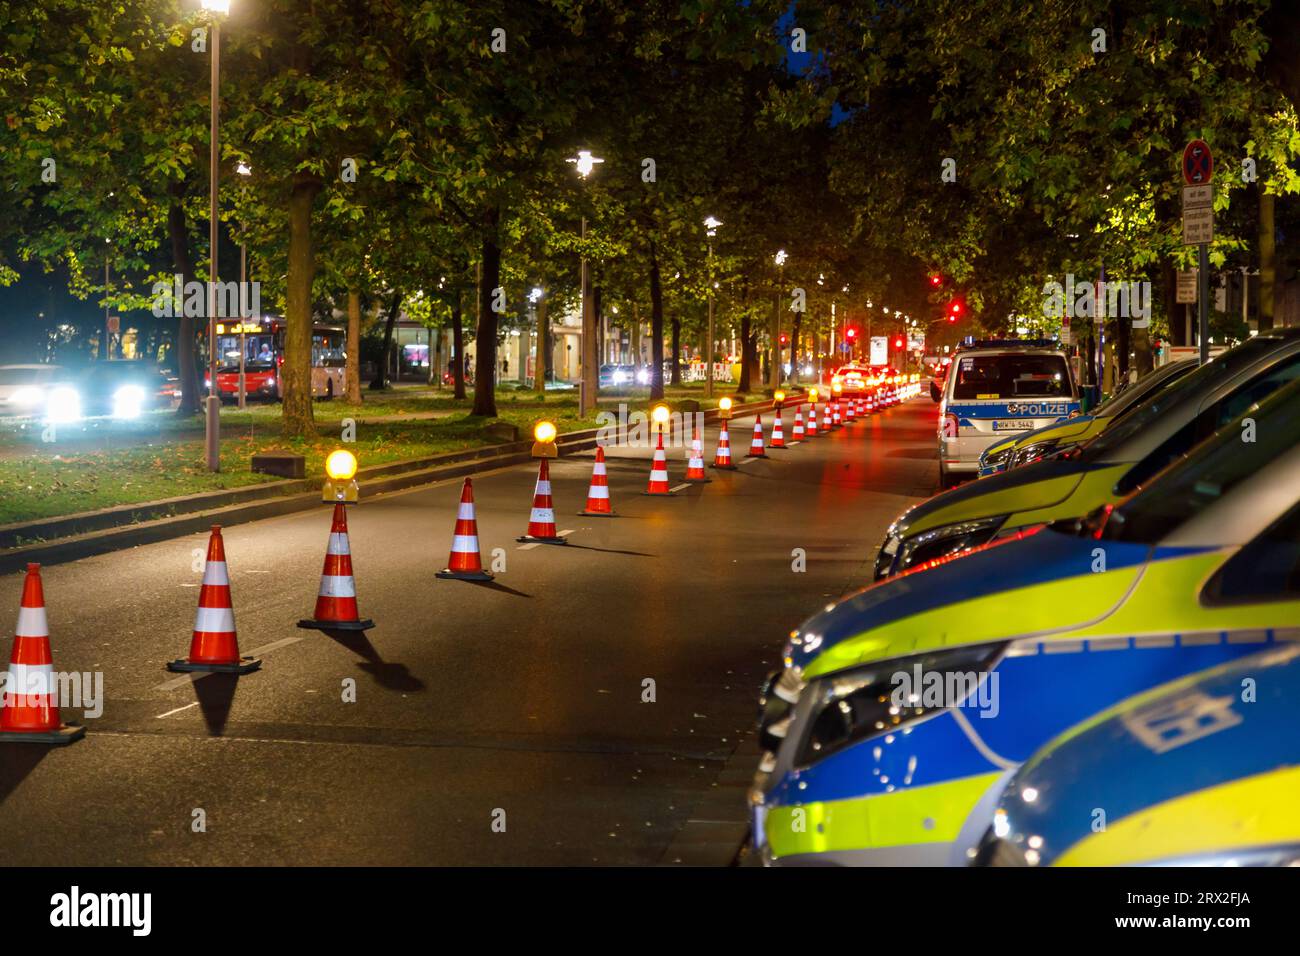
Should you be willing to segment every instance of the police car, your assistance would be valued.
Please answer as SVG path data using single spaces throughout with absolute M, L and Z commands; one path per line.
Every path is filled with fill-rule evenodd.
M 766 750 L 750 793 L 755 844 L 765 862 L 797 864 L 964 864 L 989 827 L 1009 776 L 1033 753 L 1064 730 L 1135 694 L 1237 658 L 1300 640 L 1300 585 L 1295 552 L 1300 506 L 1300 394 L 1299 382 L 1279 391 L 1118 505 L 1104 506 L 1084 520 L 1039 527 L 876 584 L 828 607 L 796 629 L 784 651 L 784 669 L 771 677 L 763 695 L 759 737 Z M 1254 442 L 1240 438 L 1246 418 L 1253 424 Z
M 940 421 L 938 437 L 941 487 L 949 487 L 960 475 L 975 475 L 979 470 L 979 458 L 988 446 L 1001 439 L 1065 420 L 1080 413 L 1080 395 L 1065 352 L 1051 340 L 984 340 L 959 350 L 950 366 L 941 397 Z
M 1296 809 L 1300 771 L 1300 642 L 1277 646 L 1132 698 L 1056 738 L 1028 760 L 1009 782 L 974 863 L 984 866 L 1113 866 L 1117 865 L 1300 866 L 1300 815 Z M 1285 556 L 1274 549 L 1262 557 L 1285 560 L 1272 565 L 1278 573 L 1300 569 L 1300 522 L 1291 519 Z

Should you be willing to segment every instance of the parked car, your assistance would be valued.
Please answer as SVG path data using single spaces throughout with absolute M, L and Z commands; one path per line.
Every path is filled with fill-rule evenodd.
M 1300 637 L 1300 575 L 1288 560 L 1300 514 L 1300 382 L 1246 410 L 1257 440 L 1243 443 L 1238 420 L 1120 504 L 1102 506 L 1086 519 L 1036 527 L 958 557 L 939 560 L 846 597 L 800 625 L 783 651 L 784 668 L 769 679 L 761 701 L 760 740 L 766 750 L 751 795 L 756 846 L 767 862 L 857 864 L 964 863 L 987 829 L 1010 773 L 1055 735 L 1120 701 L 1164 683 Z
M 909 509 L 891 525 L 877 557 L 875 575 L 879 578 L 967 549 L 1033 525 L 1081 516 L 1104 504 L 1117 502 L 1168 464 L 1182 456 L 1253 403 L 1300 376 L 1300 327 L 1263 332 L 1173 383 L 1086 444 L 1069 453 L 1022 466 L 937 495 Z
M 1009 780 L 974 862 L 982 866 L 1115 866 L 1119 865 L 1300 866 L 1300 733 L 1300 643 L 1274 647 L 1131 698 L 1055 738 L 1030 758 Z M 1270 567 L 1292 576 L 1292 593 L 1300 567 L 1300 521 L 1293 515 L 1257 556 Z

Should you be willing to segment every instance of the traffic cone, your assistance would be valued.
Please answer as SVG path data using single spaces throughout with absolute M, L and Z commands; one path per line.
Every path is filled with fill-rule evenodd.
M 786 448 L 783 432 L 783 423 L 779 408 L 775 413 L 775 420 L 773 424 L 769 445 L 773 448 Z
M 856 416 L 855 409 L 855 401 L 851 398 L 846 398 L 845 403 L 845 421 L 850 422 L 854 421 Z
M 57 699 L 57 683 L 54 678 L 47 620 L 38 563 L 28 563 L 0 716 L 0 741 L 65 745 L 84 737 L 85 727 L 62 724 Z
M 532 542 L 552 544 L 566 544 L 567 539 L 557 534 L 552 499 L 548 459 L 541 458 L 529 522 L 526 534 L 515 539 L 520 542 Z
M 448 567 L 435 573 L 437 578 L 479 581 L 493 580 L 493 575 L 483 569 L 477 531 L 472 484 L 472 479 L 467 477 L 464 481 L 449 559 Z
M 727 420 L 723 419 L 720 424 L 718 444 L 715 454 L 715 460 L 711 467 L 721 470 L 737 470 L 737 466 L 733 464 L 730 452 L 728 425 Z
M 753 435 L 749 452 L 747 457 L 758 458 L 764 458 L 768 457 L 765 452 L 764 445 L 763 433 L 760 415 L 756 415 Z
M 653 458 L 652 467 L 646 491 L 642 494 L 654 496 L 670 496 L 675 493 L 669 490 L 666 456 L 663 443 L 663 431 L 658 432 L 657 446 Z
M 187 658 L 175 660 L 165 666 L 172 672 L 210 672 L 244 674 L 259 669 L 260 659 L 241 658 L 238 647 L 227 565 L 219 525 L 212 525 L 189 654 Z
M 801 407 L 796 408 L 794 423 L 792 431 L 792 443 L 796 443 L 804 439 L 805 435 Z
M 684 480 L 693 483 L 708 483 L 712 480 L 705 474 L 702 456 L 702 443 L 698 424 L 696 425 L 688 455 L 688 466 Z
M 838 399 L 832 403 L 832 409 L 833 427 L 837 428 L 842 426 L 842 420 L 840 404 Z
M 817 402 L 812 402 L 810 409 L 810 413 L 806 425 L 806 436 L 810 438 L 815 437 L 818 433 L 818 415 Z
M 608 485 L 604 451 L 602 446 L 597 445 L 595 461 L 585 509 L 577 514 L 585 516 L 615 517 L 616 513 L 612 511 Z
M 827 402 L 824 406 L 822 423 L 821 427 L 823 431 L 829 432 L 831 430 L 833 421 L 831 403 Z
M 866 398 L 860 397 L 857 400 L 857 408 L 856 413 L 858 417 L 865 417 L 866 412 L 865 399 Z
M 327 631 L 364 631 L 375 626 L 372 620 L 360 620 L 359 615 L 351 559 L 345 507 L 342 502 L 335 502 L 331 528 L 313 619 L 300 620 L 297 627 Z

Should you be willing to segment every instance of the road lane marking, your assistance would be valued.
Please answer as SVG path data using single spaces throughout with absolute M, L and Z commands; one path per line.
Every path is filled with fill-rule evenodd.
M 190 672 L 156 685 L 152 690 L 159 691 L 170 691 L 208 676 L 214 672 Z M 254 657 L 304 640 L 302 636 L 293 636 L 280 639 L 253 649 L 243 652 L 244 656 Z
M 680 484 L 669 489 L 672 494 L 673 493 L 689 488 L 692 484 L 689 482 L 684 482 Z
M 542 545 L 545 542 L 531 542 L 520 545 L 516 550 L 519 551 L 531 550 Z M 572 529 L 560 530 L 556 533 L 558 537 L 566 537 L 576 532 Z
M 198 706 L 199 701 L 196 701 L 191 703 L 168 711 L 162 714 L 157 715 L 155 719 L 160 719 L 189 709 Z

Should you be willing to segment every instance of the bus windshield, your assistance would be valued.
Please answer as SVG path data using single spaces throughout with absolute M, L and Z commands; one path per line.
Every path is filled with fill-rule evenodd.
M 274 364 L 275 356 L 275 345 L 273 335 L 266 333 L 245 335 L 244 361 L 246 369 L 270 368 Z M 218 337 L 222 369 L 237 369 L 239 365 L 240 347 L 240 335 L 224 335 Z

